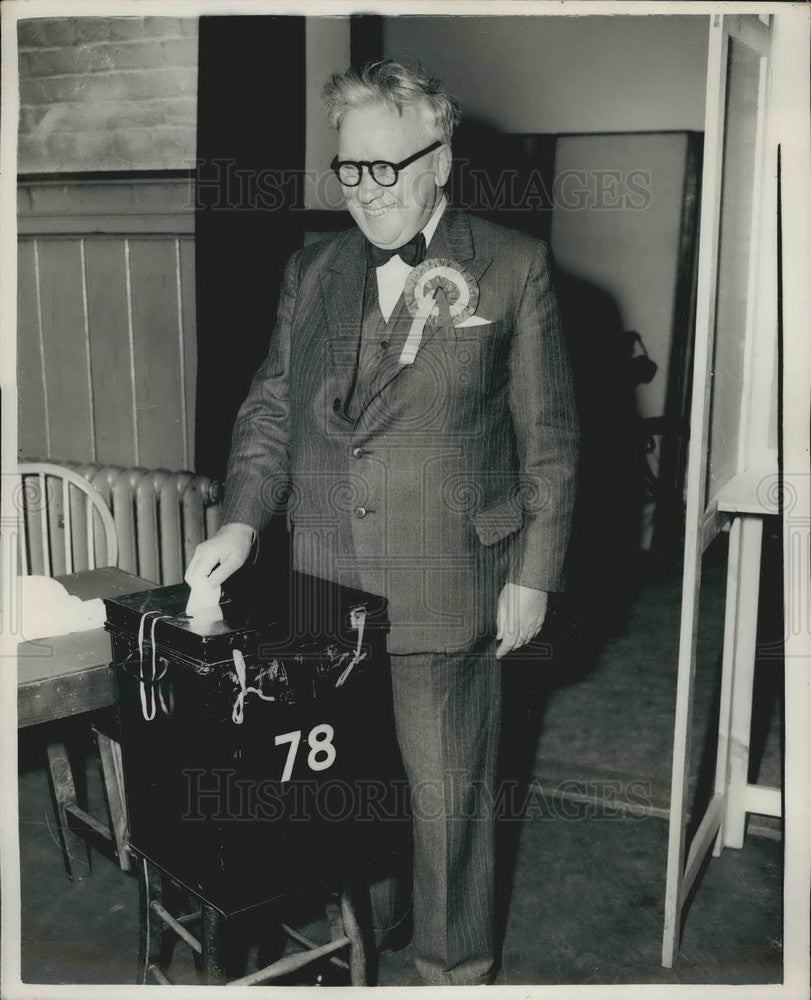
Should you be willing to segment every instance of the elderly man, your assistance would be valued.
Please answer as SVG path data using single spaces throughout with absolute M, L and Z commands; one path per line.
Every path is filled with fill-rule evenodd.
M 500 710 L 499 658 L 536 636 L 544 621 L 549 591 L 560 590 L 573 501 L 577 435 L 569 368 L 550 277 L 550 256 L 544 243 L 452 209 L 443 192 L 452 164 L 451 137 L 458 115 L 454 101 L 435 82 L 390 60 L 331 77 L 323 93 L 339 146 L 332 165 L 357 228 L 306 247 L 290 258 L 269 350 L 237 418 L 228 469 L 222 528 L 197 549 L 186 576 L 218 585 L 246 561 L 255 538 L 288 486 L 294 568 L 388 598 L 395 726 L 414 800 L 413 904 L 415 957 L 418 971 L 429 984 L 468 984 L 489 981 L 494 963 L 494 781 Z

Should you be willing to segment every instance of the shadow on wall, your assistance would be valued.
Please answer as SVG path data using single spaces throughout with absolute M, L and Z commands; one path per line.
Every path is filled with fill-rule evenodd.
M 599 640 L 622 630 L 637 586 L 641 558 L 640 543 L 641 512 L 645 498 L 645 455 L 644 426 L 637 407 L 635 370 L 631 360 L 634 338 L 623 330 L 616 302 L 603 291 L 561 272 L 556 276 L 559 302 L 571 355 L 581 436 L 578 492 L 572 528 L 568 570 L 570 597 L 584 621 Z

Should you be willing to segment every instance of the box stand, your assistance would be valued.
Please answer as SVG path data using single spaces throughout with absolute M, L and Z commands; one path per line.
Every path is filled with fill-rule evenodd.
M 285 955 L 274 962 L 248 975 L 229 978 L 224 944 L 229 921 L 212 906 L 203 902 L 191 892 L 187 894 L 196 907 L 184 915 L 176 912 L 185 892 L 156 866 L 145 858 L 136 858 L 139 875 L 139 966 L 138 981 L 143 984 L 173 985 L 167 974 L 174 945 L 179 938 L 193 951 L 200 985 L 254 985 L 271 982 L 308 966 L 327 960 L 341 969 L 348 970 L 351 986 L 371 986 L 375 977 L 370 959 L 373 953 L 368 886 L 361 883 L 345 883 L 337 891 L 337 900 L 329 898 L 326 908 L 330 929 L 330 942 L 318 945 L 284 923 L 280 926 L 286 936 L 301 946 L 301 950 Z M 338 957 L 337 953 L 348 948 L 348 961 Z M 195 936 L 188 928 L 199 923 L 199 936 Z

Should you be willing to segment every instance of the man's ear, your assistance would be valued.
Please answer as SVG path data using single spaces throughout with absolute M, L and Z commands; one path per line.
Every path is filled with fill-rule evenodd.
M 449 179 L 452 163 L 452 152 L 449 144 L 445 143 L 436 151 L 435 158 L 435 182 L 438 187 L 444 187 Z

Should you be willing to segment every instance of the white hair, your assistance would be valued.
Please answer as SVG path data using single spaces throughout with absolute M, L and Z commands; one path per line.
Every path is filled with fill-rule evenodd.
M 454 128 L 462 118 L 456 100 L 441 88 L 441 81 L 418 70 L 412 70 L 391 59 L 367 64 L 360 69 L 350 69 L 342 73 L 333 73 L 325 85 L 322 94 L 331 126 L 337 130 L 345 113 L 351 109 L 380 105 L 388 106 L 397 110 L 402 115 L 404 108 L 414 106 L 422 113 L 429 134 L 450 143 Z

